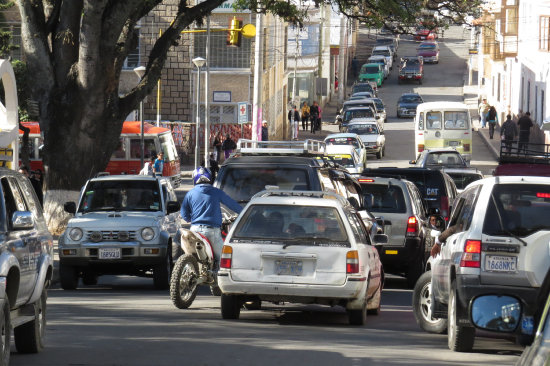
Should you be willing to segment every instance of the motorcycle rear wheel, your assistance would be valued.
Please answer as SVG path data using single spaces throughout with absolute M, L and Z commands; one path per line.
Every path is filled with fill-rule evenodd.
M 179 257 L 173 269 L 170 282 L 170 298 L 175 306 L 180 309 L 186 309 L 192 304 L 197 294 L 198 289 L 197 282 L 199 278 L 199 266 L 196 258 L 191 255 L 184 255 Z

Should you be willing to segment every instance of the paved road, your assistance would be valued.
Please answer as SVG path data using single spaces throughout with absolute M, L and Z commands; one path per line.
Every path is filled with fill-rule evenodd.
M 75 291 L 65 291 L 54 287 L 49 293 L 46 349 L 38 355 L 12 354 L 11 365 L 180 365 L 320 365 L 479 365 L 483 364 L 512 365 L 523 349 L 507 339 L 477 337 L 474 353 L 462 354 L 448 351 L 446 336 L 424 333 L 415 323 L 411 307 L 412 292 L 406 288 L 404 279 L 389 276 L 383 293 L 381 315 L 369 317 L 365 327 L 349 327 L 344 309 L 315 306 L 267 305 L 267 311 L 243 311 L 239 321 L 225 321 L 220 318 L 219 298 L 210 296 L 206 288 L 202 289 L 193 306 L 187 310 L 176 309 L 171 303 L 167 292 L 154 290 L 152 279 L 121 276 L 102 276 L 97 286 L 82 287 Z M 373 158 L 368 162 L 372 165 L 408 166 L 408 160 L 414 158 L 412 120 L 395 118 L 395 103 L 400 93 L 413 89 L 419 91 L 427 101 L 439 99 L 461 100 L 461 88 L 464 70 L 463 58 L 467 48 L 461 38 L 461 28 L 446 32 L 447 38 L 441 47 L 443 56 L 440 65 L 426 65 L 426 78 L 423 85 L 398 85 L 395 69 L 380 93 L 388 107 L 389 120 L 386 125 L 387 155 L 380 162 Z M 473 164 L 489 174 L 495 162 L 478 136 L 474 134 Z M 399 55 L 414 54 L 415 42 L 402 41 Z M 178 190 L 180 198 L 191 186 L 190 179 Z M 337 126 L 325 125 L 322 136 L 337 130 Z

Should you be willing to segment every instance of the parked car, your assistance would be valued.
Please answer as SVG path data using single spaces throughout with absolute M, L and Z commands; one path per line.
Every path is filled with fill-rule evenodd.
M 386 45 L 382 46 L 377 46 L 373 47 L 371 54 L 371 56 L 375 56 L 380 55 L 385 56 L 390 69 L 390 70 L 393 69 L 393 54 L 392 49 L 389 45 Z
M 431 248 L 426 245 L 426 237 L 429 233 L 427 216 L 422 202 L 421 195 L 417 188 L 413 183 L 403 179 L 382 177 L 371 175 L 367 176 L 363 174 L 358 180 L 361 185 L 364 203 L 368 210 L 376 217 L 380 217 L 385 221 L 384 230 L 388 238 L 388 243 L 380 248 L 380 256 L 386 272 L 406 276 L 408 286 L 412 288 L 424 270 Z
M 469 167 L 468 163 L 455 148 L 436 148 L 432 149 L 427 149 L 419 153 L 418 157 L 414 160 L 411 160 L 409 163 L 418 167 L 435 169 L 450 168 L 456 169 L 459 168 L 467 168 Z
M 223 248 L 218 275 L 218 282 L 222 291 L 221 304 L 221 314 L 224 319 L 238 319 L 243 303 L 249 301 L 291 302 L 308 304 L 312 303 L 333 306 L 338 305 L 347 309 L 350 325 L 364 325 L 368 313 L 379 314 L 384 278 L 384 274 L 378 254 L 357 212 L 343 197 L 325 192 L 312 192 L 306 196 L 301 192 L 271 190 L 258 193 L 249 203 L 237 219 L 227 237 Z
M 357 83 L 353 84 L 352 88 L 351 95 L 355 95 L 356 93 L 363 92 L 370 92 L 373 96 L 377 96 L 376 91 L 370 83 L 366 82 L 361 82 L 363 83 Z
M 437 40 L 438 38 L 437 29 L 430 29 L 425 27 L 419 26 L 421 27 L 417 27 L 416 32 L 413 38 L 417 41 L 433 40 Z
M 377 86 L 380 87 L 385 79 L 384 74 L 384 70 L 383 66 L 378 63 L 367 63 L 362 66 L 360 70 L 359 77 L 359 81 L 362 82 L 368 81 L 372 81 L 376 82 Z
M 339 145 L 352 146 L 356 151 L 359 158 L 360 164 L 366 166 L 367 158 L 367 149 L 362 140 L 357 134 L 353 133 L 338 133 L 336 134 L 331 134 L 326 137 L 324 141 L 327 147 L 331 145 Z
M 477 180 L 483 179 L 483 175 L 480 170 L 476 168 L 462 169 L 444 168 L 443 171 L 450 176 L 453 180 L 456 186 L 458 193 L 460 193 L 471 183 Z
M 352 107 L 343 112 L 342 118 L 342 122 L 340 124 L 339 129 L 341 132 L 345 132 L 349 123 L 354 119 L 362 118 L 362 119 L 366 118 L 370 118 L 376 121 L 376 113 L 371 103 L 369 106 L 356 107 Z
M 2 238 L 2 245 L 0 251 L 0 314 L 2 334 L 0 354 L 0 364 L 9 365 L 12 328 L 16 348 L 19 353 L 37 353 L 45 347 L 44 338 L 46 333 L 47 295 L 48 287 L 52 279 L 54 254 L 53 249 L 53 239 L 49 232 L 43 215 L 41 206 L 29 179 L 23 175 L 10 169 L 2 167 L 0 171 L 0 195 Z
M 386 56 L 379 55 L 377 56 L 372 56 L 367 59 L 368 63 L 377 63 L 381 65 L 383 69 L 384 77 L 385 80 L 389 76 L 390 72 L 389 66 L 385 57 Z
M 423 57 L 424 62 L 429 63 L 439 63 L 439 46 L 437 42 L 433 41 L 426 41 L 419 44 L 417 51 L 417 55 Z
M 406 81 L 416 81 L 420 84 L 422 84 L 424 74 L 423 69 L 423 61 L 422 57 L 415 57 L 407 56 L 401 58 L 400 61 L 398 81 L 399 84 Z
M 377 159 L 381 159 L 385 153 L 385 138 L 384 131 L 380 129 L 378 123 L 368 122 L 361 122 L 354 120 L 348 125 L 347 132 L 350 133 L 354 133 L 358 135 L 361 139 L 366 149 L 367 154 L 376 154 Z
M 550 183 L 546 177 L 522 177 L 512 176 L 488 178 L 474 182 L 456 198 L 448 225 L 456 230 L 441 247 L 441 255 L 433 262 L 432 271 L 433 313 L 435 317 L 448 318 L 448 346 L 452 351 L 468 352 L 474 347 L 475 329 L 468 311 L 474 299 L 483 295 L 511 295 L 521 299 L 523 306 L 521 326 L 514 331 L 520 343 L 528 343 L 532 340 L 538 293 L 550 268 L 550 257 L 540 253 L 547 253 L 550 239 L 550 225 L 547 218 L 550 213 Z
M 375 169 L 365 169 L 362 175 L 367 176 L 392 177 L 398 177 L 409 180 L 416 185 L 420 192 L 426 209 L 429 214 L 437 213 L 443 217 L 448 222 L 451 207 L 457 194 L 456 187 L 451 177 L 442 171 L 423 168 L 404 168 L 382 167 Z
M 151 271 L 155 288 L 164 290 L 169 287 L 170 275 L 175 253 L 179 252 L 179 247 L 176 243 L 176 233 L 183 223 L 179 213 L 180 205 L 169 179 L 140 175 L 117 175 L 99 177 L 88 180 L 81 191 L 78 203 L 70 202 L 65 203 L 65 211 L 75 215 L 69 221 L 66 229 L 59 239 L 59 274 L 62 288 L 66 290 L 76 289 L 80 277 L 84 285 L 95 285 L 99 276 L 109 274 L 121 274 L 141 276 L 149 276 Z
M 416 114 L 416 108 L 419 104 L 423 103 L 423 99 L 419 94 L 415 93 L 403 93 L 400 97 L 397 103 L 397 118 L 408 117 L 414 117 Z
M 372 100 L 374 100 L 376 108 L 376 119 L 380 122 L 386 123 L 387 121 L 387 114 L 385 106 L 381 98 L 372 98 Z

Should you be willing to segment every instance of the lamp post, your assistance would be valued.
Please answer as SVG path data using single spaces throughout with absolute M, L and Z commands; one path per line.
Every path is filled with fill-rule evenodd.
M 142 169 L 144 165 L 144 130 L 143 109 L 143 100 L 144 99 L 140 100 L 140 128 L 141 134 L 140 138 L 141 154 L 141 162 L 140 169 Z M 144 76 L 146 68 L 144 66 L 141 66 L 134 68 L 134 71 L 139 78 L 140 82 L 141 81 L 143 76 Z
M 196 126 L 196 136 L 195 157 L 195 170 L 199 165 L 199 139 L 200 117 L 200 77 L 201 67 L 206 63 L 206 59 L 199 57 L 195 57 L 192 61 L 198 69 L 197 78 L 197 91 L 196 93 L 197 97 Z

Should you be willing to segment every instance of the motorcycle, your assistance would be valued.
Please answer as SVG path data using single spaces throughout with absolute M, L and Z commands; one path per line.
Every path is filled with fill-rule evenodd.
M 200 233 L 181 228 L 181 248 L 184 252 L 177 260 L 172 271 L 170 283 L 170 297 L 174 305 L 180 309 L 186 309 L 192 304 L 197 294 L 199 285 L 209 285 L 213 296 L 221 296 L 221 291 L 217 284 L 217 278 L 215 268 L 215 260 L 212 246 L 207 238 Z M 222 229 L 222 237 L 224 241 L 230 225 L 237 217 L 224 214 Z

